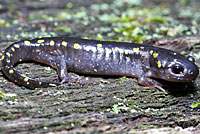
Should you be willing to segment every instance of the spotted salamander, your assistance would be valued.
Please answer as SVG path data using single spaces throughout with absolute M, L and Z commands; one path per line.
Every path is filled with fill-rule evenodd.
M 140 44 L 120 42 L 101 41 L 81 39 L 80 38 L 62 37 L 49 37 L 43 38 L 30 40 L 26 40 L 14 43 L 7 48 L 1 58 L 2 62 L 2 70 L 5 75 L 12 81 L 18 84 L 26 87 L 33 88 L 55 86 L 71 80 L 68 76 L 68 71 L 70 71 L 85 74 L 104 75 L 117 76 L 123 76 L 134 77 L 138 78 L 139 84 L 146 86 L 153 86 L 162 89 L 162 85 L 153 78 L 163 79 L 168 81 L 177 82 L 191 82 L 196 79 L 199 73 L 198 67 L 195 64 L 194 58 L 190 56 L 186 57 L 178 53 L 169 50 L 151 46 Z M 26 76 L 22 74 L 14 68 L 14 64 L 25 61 L 34 61 L 46 64 L 56 69 L 61 80 L 61 82 L 56 83 L 54 82 L 40 81 Z

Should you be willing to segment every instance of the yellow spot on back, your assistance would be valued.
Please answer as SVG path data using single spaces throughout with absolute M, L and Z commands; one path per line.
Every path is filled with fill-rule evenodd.
M 24 41 L 25 45 L 30 45 L 31 44 L 30 41 Z
M 15 49 L 15 48 L 11 48 L 11 49 L 14 53 Z
M 9 58 L 11 56 L 9 52 L 6 52 L 6 54 Z
M 67 46 L 67 42 L 63 41 L 62 42 L 61 44 L 66 47 Z
M 161 68 L 161 62 L 159 61 L 157 62 L 158 68 Z
M 6 56 L 2 55 L 1 59 L 2 61 L 5 57 Z
M 125 50 L 125 51 L 126 56 L 129 52 L 128 50 Z
M 153 50 L 150 50 L 150 54 L 152 55 L 153 54 Z
M 174 53 L 175 56 L 177 53 Z
M 137 53 L 138 51 L 139 53 L 139 47 L 135 48 L 133 48 L 133 51 Z
M 24 77 L 24 82 L 29 82 L 27 81 L 29 80 L 27 76 L 25 79 Z
M 41 43 L 45 42 L 43 41 L 45 40 L 39 40 L 36 42 Z
M 117 51 L 120 49 L 117 47 L 113 48 Z
M 39 82 L 39 85 L 42 85 L 42 82 Z
M 155 59 L 159 54 L 158 53 L 154 53 L 153 56 Z
M 80 47 L 81 46 L 77 43 L 74 44 L 74 49 L 79 49 Z
M 55 43 L 52 39 L 50 42 L 50 46 L 53 46 Z
M 102 47 L 102 44 L 97 44 L 98 47 Z
M 9 70 L 9 73 L 12 74 L 14 72 L 11 68 L 11 70 Z
M 20 48 L 20 45 L 16 44 L 14 44 L 15 49 L 16 48 Z

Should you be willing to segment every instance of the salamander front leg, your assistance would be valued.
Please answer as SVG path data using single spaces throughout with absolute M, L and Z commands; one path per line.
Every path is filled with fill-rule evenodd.
M 72 78 L 69 77 L 67 69 L 67 66 L 64 60 L 62 60 L 59 65 L 58 67 L 57 65 L 57 70 L 59 77 L 61 80 L 61 84 L 66 83 L 64 82 L 69 83 L 76 81 L 76 79 Z
M 138 80 L 139 84 L 144 85 L 142 86 L 155 87 L 164 92 L 166 92 L 164 88 L 163 90 L 161 83 L 160 83 L 157 81 L 153 79 L 146 77 L 139 77 Z

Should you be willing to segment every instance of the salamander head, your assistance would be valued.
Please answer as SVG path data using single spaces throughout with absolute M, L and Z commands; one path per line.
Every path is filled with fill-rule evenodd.
M 182 55 L 171 51 L 166 51 L 168 52 L 164 52 L 155 58 L 154 59 L 153 54 L 150 59 L 150 65 L 151 69 L 152 77 L 157 78 L 163 79 L 168 81 L 177 82 L 191 82 L 196 79 L 199 73 L 199 69 L 198 68 L 195 64 L 195 59 L 191 56 L 186 57 Z

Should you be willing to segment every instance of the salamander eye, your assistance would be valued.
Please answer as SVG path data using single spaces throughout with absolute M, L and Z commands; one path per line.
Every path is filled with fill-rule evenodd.
M 195 61 L 195 60 L 192 56 L 189 56 L 186 58 L 190 61 L 194 63 Z
M 177 64 L 174 64 L 171 68 L 172 72 L 175 74 L 182 74 L 184 70 L 183 66 L 179 64 L 175 63 Z

